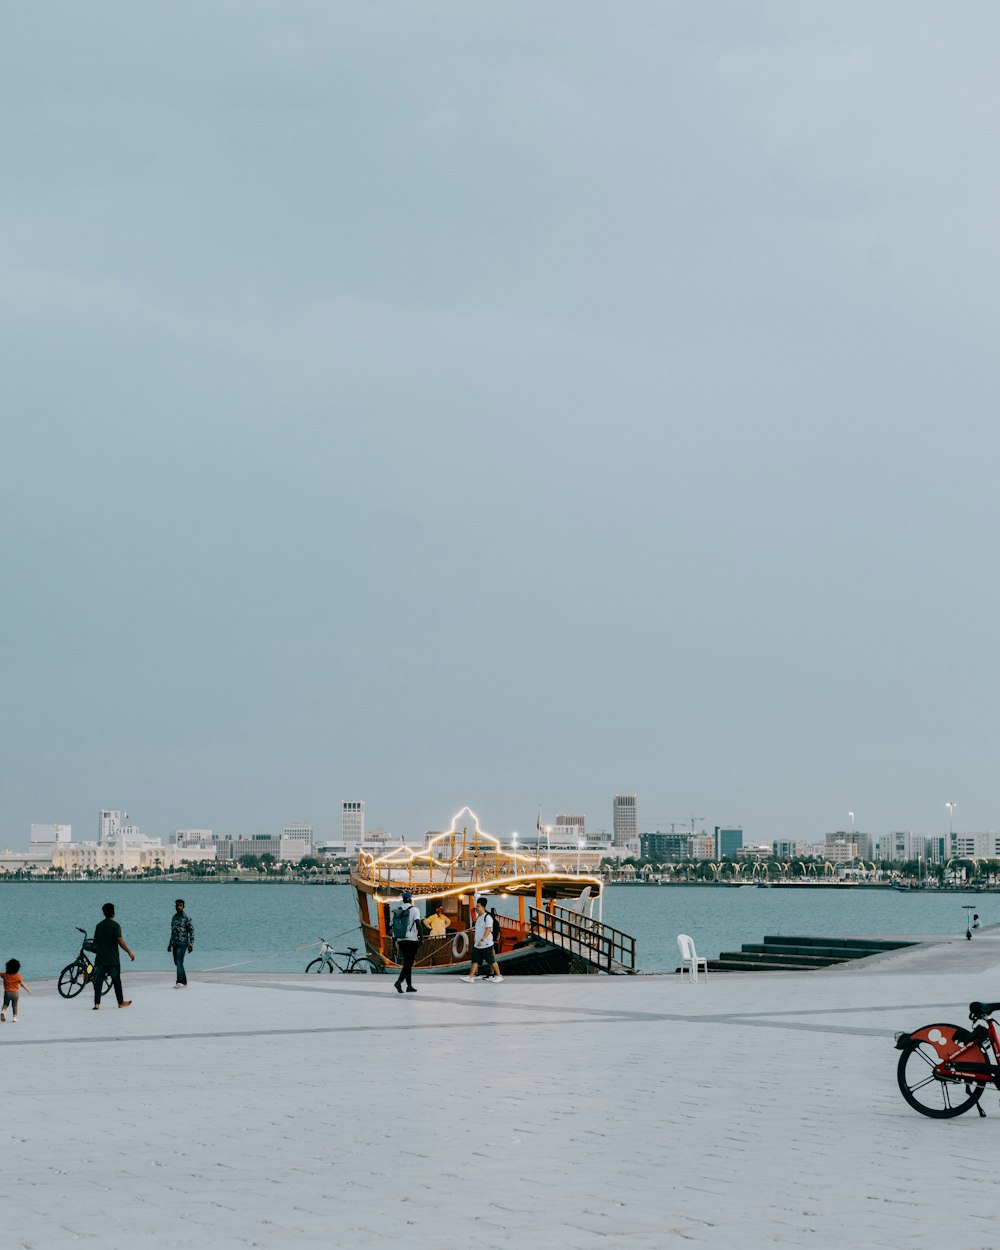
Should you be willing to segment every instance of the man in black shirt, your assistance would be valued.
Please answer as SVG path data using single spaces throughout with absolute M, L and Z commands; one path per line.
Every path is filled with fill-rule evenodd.
M 94 1010 L 99 1010 L 104 977 L 110 974 L 119 1009 L 131 1005 L 131 1000 L 124 1000 L 121 982 L 119 948 L 125 950 L 132 962 L 135 957 L 123 939 L 120 925 L 114 920 L 115 910 L 113 903 L 105 903 L 102 908 L 105 919 L 97 924 L 94 933 L 94 966 L 92 975 L 95 997 Z

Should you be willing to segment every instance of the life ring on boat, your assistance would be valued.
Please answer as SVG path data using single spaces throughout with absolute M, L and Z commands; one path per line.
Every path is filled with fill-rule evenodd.
M 452 953 L 455 959 L 460 960 L 464 959 L 469 949 L 469 934 L 465 931 L 460 931 L 455 936 L 452 945 Z

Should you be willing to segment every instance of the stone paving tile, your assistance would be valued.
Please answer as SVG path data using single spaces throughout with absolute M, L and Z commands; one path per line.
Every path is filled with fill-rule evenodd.
M 713 977 L 709 987 L 681 987 L 671 978 L 549 978 L 483 987 L 425 977 L 420 994 L 401 999 L 378 979 L 304 983 L 296 977 L 216 977 L 180 998 L 155 976 L 130 978 L 135 1005 L 128 1013 L 91 1013 L 41 987 L 27 1005 L 16 1040 L 0 1026 L 8 1082 L 3 1125 L 14 1158 L 6 1160 L 5 1245 L 52 1250 L 100 1241 L 108 1250 L 210 1245 L 214 1248 L 410 1244 L 444 1250 L 542 1243 L 558 1247 L 791 1246 L 974 1250 L 991 1244 L 995 1207 L 991 1162 L 1000 1141 L 996 1096 L 983 1099 L 990 1118 L 934 1123 L 908 1110 L 896 1091 L 892 1032 L 937 1018 L 963 1022 L 962 1007 L 985 992 L 981 949 L 975 973 L 945 969 L 893 978 L 884 960 L 874 976 Z

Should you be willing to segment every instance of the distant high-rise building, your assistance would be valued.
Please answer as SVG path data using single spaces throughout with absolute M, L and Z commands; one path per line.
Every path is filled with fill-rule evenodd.
M 880 861 L 908 861 L 928 858 L 928 836 L 907 831 L 897 831 L 878 837 L 875 841 L 873 858 Z
M 72 827 L 68 824 L 51 824 L 31 823 L 30 841 L 33 849 L 68 844 L 72 842 Z
M 120 848 L 152 846 L 158 844 L 160 840 L 146 837 L 137 826 L 128 824 L 128 813 L 115 810 L 103 810 L 100 812 L 98 845 Z
M 238 861 L 245 856 L 253 856 L 259 858 L 267 854 L 278 862 L 298 862 L 305 856 L 307 848 L 301 839 L 288 839 L 283 836 L 267 834 L 236 837 L 219 837 L 214 840 L 217 860 L 226 861 Z
M 950 856 L 957 858 L 993 859 L 1000 858 L 1000 835 L 994 832 L 960 833 L 955 832 L 951 836 Z
M 653 833 L 643 833 L 640 837 L 642 859 L 664 862 L 678 862 L 688 858 L 689 844 L 689 835 L 685 833 L 664 833 L 657 831 Z
M 293 823 L 284 825 L 282 837 L 290 842 L 299 842 L 303 844 L 303 854 L 311 854 L 314 840 L 313 833 L 313 827 L 309 824 Z
M 342 801 L 342 839 L 347 849 L 347 854 L 354 854 L 365 839 L 365 801 Z
M 840 830 L 825 835 L 826 858 L 834 863 L 850 862 L 855 859 L 872 860 L 874 851 L 872 834 L 865 832 Z
M 170 844 L 183 848 L 214 849 L 215 845 L 214 835 L 212 829 L 186 829 L 177 830 L 171 835 L 169 840 Z
M 615 795 L 613 799 L 613 846 L 618 847 L 628 847 L 638 841 L 637 815 L 637 795 Z
M 715 842 L 714 851 L 716 860 L 728 857 L 733 858 L 743 845 L 743 832 L 741 827 L 723 827 L 715 826 L 714 831 L 714 838 Z
M 102 810 L 100 815 L 98 843 L 102 845 L 115 845 L 120 841 L 121 811 Z
M 701 834 L 701 835 L 688 835 L 688 858 L 702 860 L 712 860 L 715 855 L 715 840 L 714 835 Z
M 574 841 L 578 843 L 586 840 L 586 821 L 584 816 L 578 815 L 557 815 L 555 825 L 551 831 L 551 839 L 557 843 Z

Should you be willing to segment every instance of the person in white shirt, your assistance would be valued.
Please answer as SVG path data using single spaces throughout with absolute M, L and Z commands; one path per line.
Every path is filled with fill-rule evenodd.
M 491 965 L 491 981 L 502 982 L 503 978 L 496 960 L 493 930 L 493 917 L 486 912 L 486 900 L 482 896 L 476 900 L 476 916 L 470 972 L 464 980 L 475 982 L 480 963 Z

